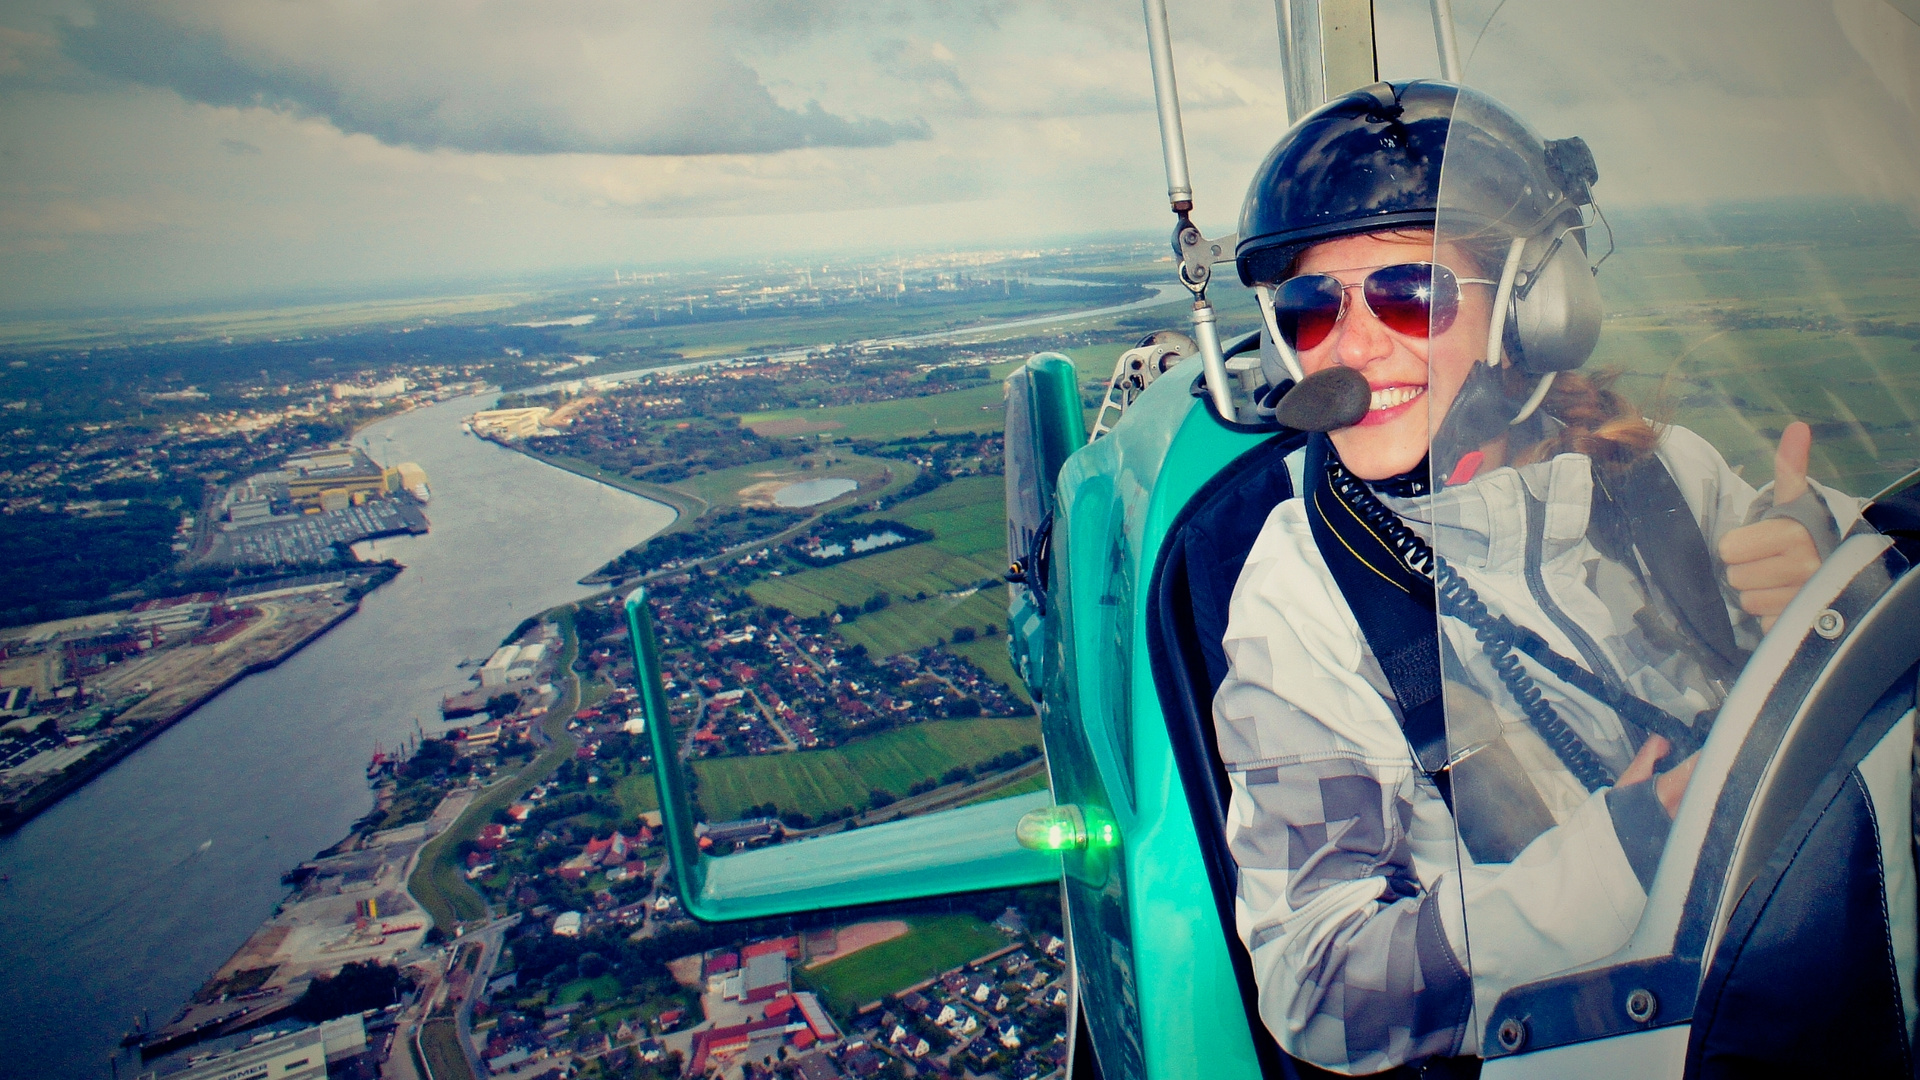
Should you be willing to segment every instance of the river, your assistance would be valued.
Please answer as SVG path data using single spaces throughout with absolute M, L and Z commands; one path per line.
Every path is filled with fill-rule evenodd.
M 372 803 L 363 770 L 377 740 L 396 746 L 420 723 L 437 732 L 439 693 L 464 678 L 460 660 L 486 656 L 523 617 L 590 592 L 575 581 L 671 522 L 669 508 L 547 466 L 461 432 L 459 420 L 491 399 L 482 397 L 447 402 L 383 421 L 360 436 L 381 463 L 418 462 L 429 475 L 431 533 L 372 542 L 372 558 L 396 558 L 409 569 L 365 599 L 359 612 L 275 669 L 244 680 L 0 843 L 0 1077 L 108 1078 L 118 1039 L 143 1009 L 162 1024 L 250 934 L 285 894 L 280 874 L 340 839 Z M 122 1056 L 119 1074 L 131 1077 L 132 1060 Z

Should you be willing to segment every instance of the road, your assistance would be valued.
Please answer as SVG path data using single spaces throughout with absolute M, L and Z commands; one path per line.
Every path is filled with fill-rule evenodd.
M 472 1011 L 475 1000 L 483 995 L 492 972 L 503 951 L 505 932 L 520 924 L 521 915 L 516 913 L 493 921 L 482 928 L 461 937 L 463 943 L 478 938 L 482 945 L 481 955 L 476 965 L 465 996 L 456 1011 L 455 1018 L 461 1046 L 474 1076 L 485 1077 L 488 1073 L 474 1045 L 472 1034 Z

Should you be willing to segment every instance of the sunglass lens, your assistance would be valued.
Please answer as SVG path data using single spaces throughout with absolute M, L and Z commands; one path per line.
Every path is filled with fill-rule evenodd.
M 1421 338 L 1446 331 L 1457 315 L 1459 295 L 1457 280 L 1448 268 L 1428 263 L 1409 263 L 1383 267 L 1368 276 L 1364 284 L 1364 295 L 1370 309 L 1383 324 L 1398 333 Z
M 1344 292 L 1338 280 L 1328 275 L 1304 275 L 1291 278 L 1281 283 L 1275 293 L 1274 301 L 1277 324 L 1282 337 L 1294 350 L 1311 350 L 1324 341 L 1338 321 Z

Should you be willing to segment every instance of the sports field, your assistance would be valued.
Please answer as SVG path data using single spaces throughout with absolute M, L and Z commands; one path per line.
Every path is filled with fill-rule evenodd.
M 852 955 L 815 968 L 795 972 L 801 981 L 816 988 L 834 1011 L 843 1018 L 850 1016 L 860 1005 L 879 999 L 1006 946 L 1009 939 L 973 915 L 953 914 L 911 918 L 908 934 L 860 950 Z
M 745 807 L 771 802 L 782 812 L 795 811 L 813 817 L 844 806 L 865 807 L 870 790 L 883 790 L 902 797 L 915 781 L 937 776 L 955 765 L 970 765 L 1040 741 L 1038 722 L 1035 718 L 975 718 L 921 723 L 853 741 L 835 749 L 762 756 L 721 758 L 694 762 L 702 805 L 711 820 L 735 820 Z

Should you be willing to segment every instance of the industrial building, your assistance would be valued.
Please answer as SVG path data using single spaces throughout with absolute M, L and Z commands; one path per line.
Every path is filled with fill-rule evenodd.
M 546 407 L 529 407 L 513 409 L 488 410 L 476 413 L 468 421 L 476 433 L 508 440 L 517 440 L 539 434 L 541 423 L 553 411 Z
M 367 1035 L 362 1017 L 356 1014 L 329 1021 L 321 1025 L 250 1042 L 232 1050 L 207 1057 L 192 1055 L 175 1068 L 170 1061 L 161 1061 L 154 1070 L 140 1074 L 140 1080 L 275 1080 L 325 1080 L 329 1061 L 339 1061 L 367 1052 Z
M 385 398 L 399 396 L 407 391 L 411 384 L 403 377 L 396 376 L 387 380 L 368 386 L 339 383 L 331 384 L 331 395 L 334 400 L 341 400 L 351 398 Z
M 228 489 L 222 506 L 227 520 L 222 529 L 231 530 L 269 524 L 293 510 L 314 514 L 365 505 L 369 500 L 389 498 L 403 491 L 423 505 L 430 497 L 426 473 L 419 465 L 410 462 L 382 468 L 361 451 L 345 447 L 332 447 L 288 458 L 280 471 L 256 474 Z
M 429 501 L 430 493 L 425 472 L 417 463 L 403 462 L 396 466 L 400 486 L 409 494 L 423 504 Z
M 480 669 L 479 678 L 481 686 L 489 688 L 503 686 L 508 680 L 508 674 L 521 650 L 519 646 L 505 645 L 497 649 Z
M 290 459 L 285 464 L 289 499 L 296 508 L 320 510 L 335 510 L 362 503 L 369 497 L 382 497 L 402 490 L 399 469 L 382 468 L 359 450 L 334 448 Z

